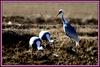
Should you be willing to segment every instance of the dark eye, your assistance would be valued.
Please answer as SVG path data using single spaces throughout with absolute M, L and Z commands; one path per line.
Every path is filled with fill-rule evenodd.
M 59 11 L 59 14 L 63 12 L 61 11 Z

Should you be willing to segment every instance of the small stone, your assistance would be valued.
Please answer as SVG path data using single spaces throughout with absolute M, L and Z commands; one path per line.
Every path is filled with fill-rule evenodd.
M 54 54 L 53 55 L 57 57 L 60 55 Z

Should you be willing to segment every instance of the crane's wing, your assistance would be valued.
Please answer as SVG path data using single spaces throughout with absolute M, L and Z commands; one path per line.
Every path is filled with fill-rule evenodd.
M 73 27 L 69 24 L 68 24 L 63 27 L 65 27 L 65 31 L 66 35 L 75 40 L 79 39 L 78 38 L 78 35 L 74 27 Z

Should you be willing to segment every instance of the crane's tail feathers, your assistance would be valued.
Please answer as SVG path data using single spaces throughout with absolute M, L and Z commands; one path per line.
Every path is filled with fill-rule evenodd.
M 76 42 L 76 47 L 79 47 L 79 42 Z
M 77 41 L 80 41 L 81 40 L 79 36 L 78 38 L 79 40 Z

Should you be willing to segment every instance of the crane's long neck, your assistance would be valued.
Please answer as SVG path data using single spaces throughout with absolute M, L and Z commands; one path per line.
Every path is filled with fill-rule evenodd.
M 66 21 L 63 14 L 61 14 L 61 19 L 63 23 L 64 24 L 68 23 L 67 19 Z

